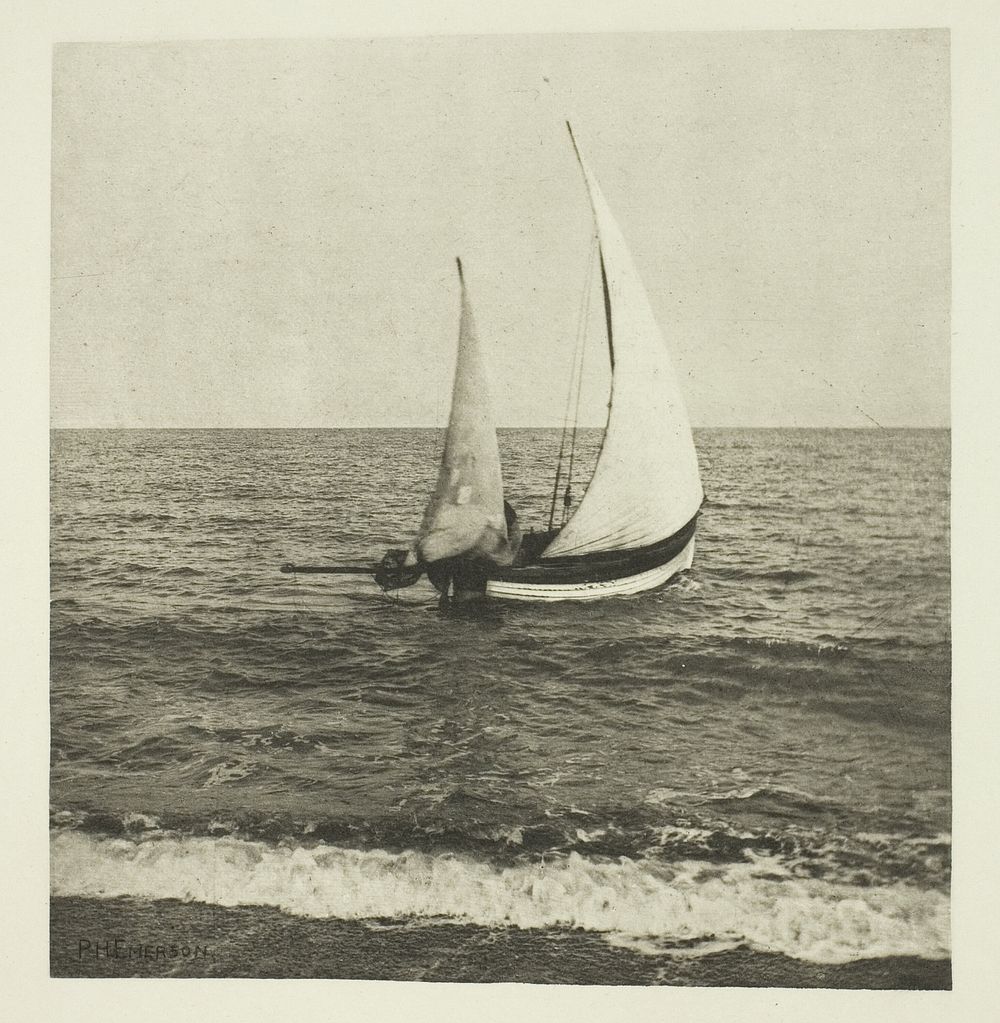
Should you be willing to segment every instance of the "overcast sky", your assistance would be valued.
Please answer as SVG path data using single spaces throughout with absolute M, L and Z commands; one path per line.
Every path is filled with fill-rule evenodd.
M 561 421 L 591 231 L 590 208 L 562 121 L 567 115 L 628 241 L 679 370 L 694 425 L 942 426 L 949 418 L 949 80 L 947 32 L 778 32 L 136 44 L 64 44 L 55 49 L 53 98 L 52 417 L 54 426 L 285 426 L 440 425 L 446 420 L 459 319 L 454 256 L 462 255 L 475 314 L 494 369 L 494 400 L 502 425 L 546 425 Z M 588 363 L 586 417 L 601 424 L 607 397 L 606 351 L 598 328 Z

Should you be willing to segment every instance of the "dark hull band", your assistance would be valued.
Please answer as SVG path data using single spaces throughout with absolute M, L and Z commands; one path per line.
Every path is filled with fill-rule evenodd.
M 698 517 L 697 511 L 685 526 L 669 537 L 656 543 L 642 547 L 533 560 L 526 564 L 507 567 L 490 566 L 487 575 L 488 580 L 525 584 L 556 585 L 606 582 L 636 575 L 660 567 L 679 555 L 694 536 Z

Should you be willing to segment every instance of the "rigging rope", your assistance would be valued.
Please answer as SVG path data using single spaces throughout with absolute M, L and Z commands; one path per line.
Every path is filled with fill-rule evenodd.
M 577 329 L 570 380 L 563 423 L 555 478 L 552 495 L 548 528 L 552 530 L 560 485 L 567 438 L 570 434 L 570 413 L 573 408 L 574 384 L 576 389 L 576 402 L 571 444 L 570 461 L 561 524 L 565 524 L 572 479 L 573 459 L 582 385 L 582 373 L 593 278 L 594 262 L 598 244 L 596 232 L 592 235 L 582 297 L 577 319 Z
M 563 511 L 563 525 L 568 514 L 572 501 L 571 487 L 573 476 L 576 443 L 578 430 L 584 366 L 586 351 L 586 341 L 589 323 L 590 302 L 593 274 L 591 273 L 588 278 L 581 335 L 581 349 L 579 371 L 577 381 L 577 390 L 570 449 L 569 463 Z M 591 266 L 593 262 L 594 246 L 592 248 Z
M 576 346 L 565 415 L 550 518 L 550 530 L 552 524 L 566 446 L 567 435 L 570 437 L 569 463 L 562 506 L 560 525 L 565 525 L 572 502 L 572 486 L 576 441 L 578 429 L 587 336 L 589 321 L 595 256 L 598 248 L 596 232 L 592 237 L 580 309 L 578 314 Z M 570 433 L 570 412 L 573 408 L 572 429 Z M 576 392 L 574 406 L 574 388 Z

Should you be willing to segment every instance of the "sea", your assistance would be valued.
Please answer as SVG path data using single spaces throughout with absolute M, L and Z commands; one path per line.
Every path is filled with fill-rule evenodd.
M 51 436 L 51 973 L 58 976 L 348 977 L 377 980 L 946 989 L 950 987 L 950 711 L 949 432 L 932 430 L 710 429 L 695 431 L 705 490 L 693 568 L 659 592 L 587 603 L 495 604 L 455 613 L 440 609 L 428 582 L 384 595 L 367 576 L 282 575 L 282 563 L 367 565 L 411 541 L 434 483 L 444 432 L 432 429 L 54 430 Z M 506 490 L 524 528 L 547 525 L 559 430 L 500 430 Z M 578 437 L 576 493 L 582 491 L 600 443 L 600 430 Z

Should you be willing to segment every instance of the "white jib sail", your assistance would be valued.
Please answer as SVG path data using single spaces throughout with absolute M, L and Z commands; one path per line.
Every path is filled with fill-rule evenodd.
M 697 512 L 703 499 L 698 463 L 687 413 L 673 366 L 647 297 L 620 230 L 593 175 L 577 150 L 595 217 L 608 302 L 613 365 L 610 408 L 606 432 L 592 480 L 571 519 L 543 553 L 543 558 L 646 546 L 664 539 L 681 529 Z
M 414 549 L 423 561 L 432 562 L 467 554 L 483 556 L 500 564 L 509 564 L 512 559 L 504 513 L 503 484 L 496 431 L 484 358 L 467 295 L 461 264 L 458 260 L 461 289 L 461 321 L 450 417 L 436 488 L 427 506 Z

